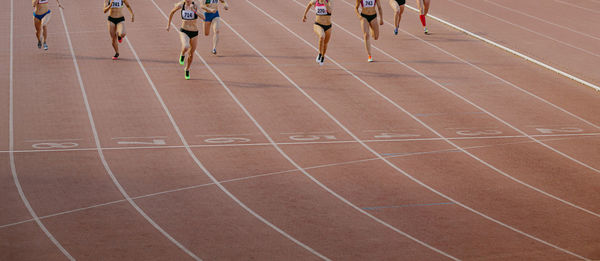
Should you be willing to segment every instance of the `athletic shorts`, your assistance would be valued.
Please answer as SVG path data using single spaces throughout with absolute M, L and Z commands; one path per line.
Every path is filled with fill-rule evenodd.
M 218 11 L 214 12 L 216 13 L 209 13 L 205 12 L 204 14 L 205 18 L 204 21 L 207 22 L 213 22 L 211 21 L 215 18 L 220 17 Z
M 401 6 L 405 4 L 406 1 L 404 0 L 395 0 L 398 4 L 399 5 Z
M 191 39 L 197 36 L 198 36 L 199 31 L 198 33 L 198 31 L 189 31 L 182 28 L 181 27 L 180 31 L 185 34 Z
M 109 16 L 108 18 L 108 22 L 109 21 L 116 25 L 120 23 L 125 21 L 125 18 L 123 17 L 118 18 L 114 18 Z
M 46 13 L 39 15 L 34 12 L 33 11 L 33 16 L 39 20 L 41 20 L 47 15 L 51 12 L 50 11 L 49 9 Z
M 370 15 L 366 15 L 362 13 L 361 12 L 361 16 L 365 18 L 369 23 L 377 17 L 377 14 Z
M 317 25 L 324 29 L 324 31 L 328 31 L 332 26 L 333 25 L 323 25 L 319 23 L 315 22 L 315 25 Z

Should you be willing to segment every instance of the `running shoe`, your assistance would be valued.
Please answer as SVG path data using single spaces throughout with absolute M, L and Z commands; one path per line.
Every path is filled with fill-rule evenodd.
M 321 56 L 319 61 L 319 65 L 322 66 L 324 63 L 324 56 Z
M 217 52 L 216 48 L 213 48 L 212 50 L 212 54 L 216 55 L 217 53 Z
M 185 56 L 181 55 L 183 56 L 180 56 L 179 63 L 182 65 L 186 64 L 185 63 Z
M 315 61 L 317 62 L 315 63 L 320 63 L 320 61 L 322 56 L 320 52 L 318 55 L 319 56 L 317 56 Z
M 397 35 L 398 35 L 398 28 L 395 28 L 394 30 L 394 34 Z
M 429 32 L 426 26 L 424 29 L 424 34 L 429 35 Z
M 119 54 L 120 53 L 115 53 L 115 54 L 112 58 L 112 60 L 118 60 Z
M 118 37 L 118 42 L 121 43 L 122 43 L 123 37 L 119 36 Z
M 38 49 L 41 49 L 42 45 L 41 41 L 38 41 L 37 45 Z
M 190 74 L 189 70 L 186 70 L 185 73 L 185 79 L 188 80 L 190 79 Z
M 44 50 L 48 50 L 48 45 L 45 43 L 43 43 Z
M 368 57 L 368 62 L 373 62 L 373 60 L 371 56 Z

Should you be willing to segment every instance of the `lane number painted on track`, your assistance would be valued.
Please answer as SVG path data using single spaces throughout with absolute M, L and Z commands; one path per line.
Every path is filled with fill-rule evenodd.
M 375 135 L 374 138 L 379 139 L 386 139 L 405 138 L 412 138 L 421 136 L 417 134 L 399 133 L 389 133 L 385 132 L 387 133 L 382 133 L 378 135 Z
M 166 141 L 163 139 L 152 139 L 152 141 L 118 141 L 117 144 L 122 145 L 166 145 Z
M 308 141 L 327 140 L 336 140 L 337 138 L 333 135 L 292 135 L 294 136 L 289 136 L 289 139 L 296 141 Z
M 70 142 L 55 143 L 53 142 L 48 142 L 44 143 L 37 143 L 32 145 L 33 148 L 38 149 L 66 149 L 78 147 L 79 145 L 78 143 Z
M 219 144 L 238 143 L 246 143 L 251 141 L 252 140 L 247 138 L 231 137 L 220 137 L 216 138 L 213 138 L 205 139 L 204 142 L 209 143 Z
M 578 133 L 583 132 L 583 129 L 578 128 L 574 127 L 565 127 L 561 128 L 537 128 L 535 129 L 541 133 L 545 134 L 564 133 Z
M 460 130 L 462 131 L 457 131 L 456 134 L 463 136 L 475 136 L 494 135 L 498 135 L 502 134 L 502 132 L 498 130 Z

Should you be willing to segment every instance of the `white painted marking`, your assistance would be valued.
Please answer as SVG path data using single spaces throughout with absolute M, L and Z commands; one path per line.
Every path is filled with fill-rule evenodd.
M 551 129 L 547 128 L 537 128 L 535 129 L 544 134 L 563 133 L 576 133 L 583 132 L 583 130 L 579 128 L 573 127 L 563 127 L 565 128 L 560 128 L 556 129 L 556 128 Z
M 324 139 L 325 140 L 336 140 L 336 137 L 332 135 L 292 135 L 294 136 L 289 136 L 289 139 L 296 141 L 315 141 Z
M 67 258 L 72 261 L 75 259 L 60 243 L 50 232 L 41 221 L 37 214 L 30 204 L 24 192 L 19 180 L 16 169 L 14 150 L 14 81 L 13 77 L 14 53 L 14 0 L 10 0 L 10 45 L 9 49 L 10 54 L 9 61 L 9 150 L 11 151 L 9 154 L 11 173 L 20 197 L 35 222 L 50 240 L 62 253 Z
M 248 136 L 261 135 L 259 134 L 252 133 L 248 134 L 211 134 L 197 135 L 194 136 L 198 137 L 233 137 L 244 136 Z
M 145 198 L 153 197 L 165 194 L 188 190 L 213 185 L 215 184 L 211 182 L 212 183 L 207 183 L 169 190 L 133 197 L 134 200 Z M 220 184 L 239 181 L 243 181 L 251 179 L 270 176 L 290 173 L 297 172 L 297 169 L 292 169 L 281 171 L 268 173 L 220 181 Z M 317 165 L 309 167 L 305 167 L 306 170 L 355 164 L 365 162 L 380 160 L 381 159 L 377 158 L 371 158 L 359 160 L 349 161 L 327 164 Z M 61 212 L 44 216 L 38 218 L 43 219 L 51 217 L 67 214 L 118 203 L 127 201 L 125 200 L 118 200 L 82 208 Z M 456 149 L 448 149 L 444 150 L 440 150 L 409 153 L 397 155 L 385 156 L 385 158 L 393 158 L 408 157 L 417 155 L 432 154 L 446 152 L 456 151 Z M 527 140 L 529 141 L 514 142 L 490 145 L 465 147 L 466 150 L 495 147 L 518 144 L 533 143 L 533 141 Z M 33 219 L 29 219 L 0 226 L 0 229 L 34 221 Z M 564 140 L 566 139 L 549 139 L 548 141 L 553 141 Z M 270 146 L 272 144 L 265 144 Z M 108 148 L 102 148 L 105 150 Z
M 487 2 L 491 4 L 501 8 L 506 9 L 524 16 L 540 21 L 560 28 L 563 29 L 567 30 L 585 37 L 591 38 L 596 40 L 600 40 L 600 38 L 594 36 L 589 34 L 590 33 L 584 33 L 559 24 L 554 23 L 549 21 L 520 11 L 494 2 L 493 1 L 485 0 L 485 2 Z
M 166 141 L 163 139 L 154 139 L 150 142 L 132 141 L 118 141 L 117 144 L 124 145 L 166 145 Z
M 165 103 L 164 102 L 156 87 L 139 58 L 135 50 L 127 37 L 125 42 L 127 42 L 139 65 L 144 73 L 149 83 L 162 107 L 169 119 L 172 125 L 186 149 L 188 153 L 195 162 L 214 183 L 226 194 L 240 206 L 253 216 L 279 233 L 293 242 L 315 255 L 325 260 L 330 260 L 312 248 L 296 239 L 258 214 L 242 202 L 221 184 L 219 182 L 200 161 L 193 152 L 187 141 L 183 135 Z M 225 84 L 220 78 L 206 62 L 196 51 L 195 54 L 204 64 L 207 68 L 214 76 L 218 80 L 220 84 L 228 90 Z M 154 5 L 160 12 L 166 20 L 169 20 L 167 16 L 154 0 L 151 0 Z M 169 25 L 175 27 L 173 23 Z M 239 105 L 239 102 L 236 98 L 236 101 Z
M 457 131 L 456 134 L 463 136 L 473 136 L 492 135 L 498 135 L 502 134 L 502 132 L 498 130 L 460 130 L 462 131 Z
M 63 149 L 74 148 L 79 146 L 79 144 L 78 143 L 70 142 L 66 142 L 64 143 L 37 143 L 32 145 L 33 148 L 38 149 L 56 149 L 54 148 Z
M 145 137 L 117 137 L 111 138 L 112 140 L 123 139 L 164 139 L 169 138 L 166 136 L 149 136 Z
M 567 5 L 581 9 L 587 11 L 600 14 L 600 11 L 591 9 L 590 8 L 582 7 L 581 6 L 566 2 L 557 0 L 554 1 L 560 3 Z M 597 2 L 599 1 L 595 1 L 593 2 Z
M 245 143 L 252 141 L 251 140 L 247 138 L 231 137 L 232 138 L 227 137 L 224 137 L 220 138 L 215 138 L 205 139 L 204 142 L 211 143 L 234 143 L 238 142 Z
M 306 176 L 325 190 L 349 206 L 380 224 L 399 234 L 404 236 L 429 249 L 453 260 L 460 260 L 428 244 L 378 218 L 352 203 L 345 198 L 333 191 L 311 175 L 294 161 L 277 146 L 257 122 L 252 118 L 255 123 L 274 146 L 284 157 Z M 341 128 L 353 138 L 366 148 L 383 160 L 388 161 L 382 158 L 379 154 L 363 143 L 352 133 L 334 117 L 310 96 L 291 79 L 250 43 L 223 19 L 222 22 L 226 25 L 241 39 L 286 79 L 299 91 L 324 113 Z M 249 1 L 245 1 L 249 4 L 274 21 L 287 29 L 291 32 L 295 34 L 279 21 Z M 298 37 L 305 42 L 309 45 L 312 46 L 302 38 Z M 248 117 L 252 117 L 248 111 Z M 232 93 L 230 95 L 234 97 Z
M 396 133 L 387 132 L 376 135 L 375 134 L 374 138 L 381 139 L 385 139 L 402 138 L 414 137 L 418 137 L 421 135 L 415 134 L 410 134 Z
M 536 237 L 493 218 L 463 204 L 425 184 L 390 162 L 360 140 L 328 112 L 306 93 L 296 84 L 278 69 L 276 69 L 301 92 L 343 129 L 364 147 L 380 158 L 390 166 L 410 179 L 440 196 L 445 198 L 464 208 L 489 220 L 527 237 L 563 252 L 583 259 L 585 258 L 577 254 Z M 574 207 L 600 217 L 600 215 L 580 207 L 520 181 L 496 168 L 488 163 L 476 157 L 462 148 L 453 143 L 393 101 L 374 88 L 330 57 L 329 60 L 345 71 L 381 97 L 389 102 L 399 109 L 403 111 L 412 118 L 456 148 L 501 174 L 516 181 L 545 195 L 552 197 L 557 200 Z M 265 16 L 269 17 L 305 43 L 313 49 L 318 50 L 317 48 L 276 19 L 249 1 L 245 1 L 264 14 Z M 429 80 L 437 84 L 437 82 L 411 67 L 404 65 L 416 73 Z M 360 41 L 363 40 L 336 23 L 332 23 L 337 27 L 352 35 Z M 387 55 L 398 62 L 405 64 L 374 46 L 374 48 Z M 299 1 L 291 0 L 301 6 L 304 6 Z M 343 2 L 351 6 L 348 2 Z
M 600 92 L 600 87 L 567 73 L 548 65 L 514 50 L 487 39 L 448 22 L 432 15 L 428 13 L 428 17 L 429 17 L 448 26 L 464 33 L 470 36 L 494 46 L 526 60 L 544 68 L 559 74 L 562 76 L 594 89 Z M 415 8 L 408 5 L 404 5 L 408 8 L 418 12 L 418 9 Z M 503 82 L 507 82 L 507 81 L 496 76 L 497 78 L 502 80 Z M 403 30 L 402 31 L 408 34 L 409 33 Z M 524 91 L 526 91 L 518 87 L 516 87 Z M 455 57 L 457 56 L 451 55 Z M 463 61 L 463 59 L 459 59 Z
M 114 175 L 105 158 L 102 150 L 99 137 L 88 100 L 86 91 L 83 82 L 74 50 L 67 26 L 65 17 L 62 9 L 59 8 L 63 23 L 70 51 L 77 76 L 84 103 L 88 116 L 89 121 L 93 134 L 98 154 L 103 165 L 107 173 L 115 185 L 128 202 L 132 206 L 156 229 L 169 240 L 197 261 L 201 261 L 202 260 L 177 241 L 153 220 L 133 201 Z

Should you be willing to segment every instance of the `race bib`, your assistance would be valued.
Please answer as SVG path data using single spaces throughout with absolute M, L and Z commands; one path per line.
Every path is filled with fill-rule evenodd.
M 39 0 L 38 3 L 39 4 L 44 4 L 48 3 L 49 0 Z
M 123 1 L 121 0 L 113 0 L 111 4 L 111 7 L 114 8 L 122 8 L 123 6 Z
M 189 20 L 193 20 L 195 17 L 195 13 L 193 11 L 189 10 L 183 10 L 182 13 L 182 19 Z
M 374 7 L 375 5 L 375 0 L 363 0 L 363 7 Z
M 207 4 L 217 4 L 219 0 L 206 0 L 205 3 L 205 4 L 209 5 Z
M 326 6 L 317 6 L 315 7 L 316 11 L 315 9 L 316 12 L 316 15 L 327 15 L 327 10 Z

